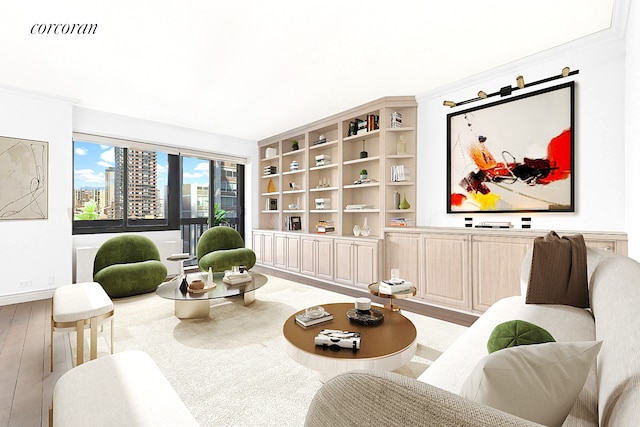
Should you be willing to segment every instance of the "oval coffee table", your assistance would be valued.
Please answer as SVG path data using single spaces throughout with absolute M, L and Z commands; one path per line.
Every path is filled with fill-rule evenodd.
M 255 290 L 267 283 L 267 277 L 259 273 L 249 271 L 252 279 L 248 282 L 239 284 L 231 285 L 222 281 L 224 273 L 213 273 L 213 279 L 216 287 L 208 291 L 200 293 L 189 292 L 183 293 L 179 290 L 182 279 L 181 275 L 158 286 L 156 290 L 156 294 L 161 297 L 175 301 L 175 316 L 182 319 L 199 318 L 208 317 L 210 312 L 210 300 L 213 299 L 237 296 L 243 296 L 245 305 L 252 304 L 255 300 Z M 187 275 L 187 279 L 189 283 L 196 279 L 200 279 L 206 282 L 207 278 L 207 272 L 198 272 Z
M 411 321 L 399 313 L 379 307 L 373 307 L 384 312 L 384 320 L 381 324 L 374 326 L 364 326 L 350 321 L 346 315 L 348 310 L 354 308 L 354 303 L 334 303 L 332 304 L 323 304 L 324 309 L 334 315 L 333 320 L 304 328 L 295 322 L 295 314 L 288 318 L 284 324 L 283 331 L 285 338 L 285 350 L 289 356 L 302 365 L 319 372 L 321 380 L 324 382 L 340 373 L 356 369 L 373 369 L 391 371 L 404 365 L 414 356 L 417 345 L 417 335 L 415 327 Z M 361 345 L 359 350 L 343 349 L 338 350 L 315 345 L 314 339 L 322 329 L 346 330 L 361 333 Z

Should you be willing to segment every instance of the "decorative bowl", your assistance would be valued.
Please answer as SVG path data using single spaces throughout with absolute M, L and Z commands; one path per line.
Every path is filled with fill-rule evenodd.
M 316 319 L 314 318 L 319 318 L 323 315 L 325 311 L 323 307 L 321 306 L 314 306 L 306 308 L 305 313 L 309 318 Z

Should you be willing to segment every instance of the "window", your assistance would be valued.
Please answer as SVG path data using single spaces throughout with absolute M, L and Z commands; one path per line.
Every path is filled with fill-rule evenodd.
M 169 196 L 169 177 L 174 173 L 177 177 L 178 165 L 177 156 L 160 151 L 149 151 L 113 145 L 99 144 L 78 139 L 74 139 L 74 233 L 78 234 L 99 232 L 142 231 L 177 228 L 177 213 L 171 214 Z M 174 164 L 172 169 L 169 164 Z
M 240 163 L 209 158 L 182 155 L 174 148 L 88 135 L 75 134 L 73 143 L 74 149 L 74 165 L 73 234 L 103 233 L 181 229 L 186 249 L 194 247 L 200 234 L 211 225 L 208 218 L 214 218 L 216 208 L 225 210 L 227 222 L 244 236 L 244 222 L 241 214 L 245 192 L 238 190 L 238 185 L 243 185 L 244 166 Z M 196 232 L 189 230 L 191 224 L 198 224 L 200 229 Z

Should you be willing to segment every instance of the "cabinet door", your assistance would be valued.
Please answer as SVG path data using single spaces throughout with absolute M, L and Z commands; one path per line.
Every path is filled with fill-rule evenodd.
M 254 231 L 253 236 L 253 246 L 252 248 L 256 256 L 256 263 L 261 264 L 263 261 L 262 257 L 263 255 L 262 249 L 263 241 L 263 237 L 262 233 L 255 233 Z
M 275 234 L 273 238 L 274 249 L 273 258 L 273 265 L 278 268 L 285 269 L 287 265 L 287 235 L 283 234 Z
M 424 292 L 424 287 L 420 278 L 420 272 L 423 264 L 419 262 L 420 256 L 420 235 L 415 233 L 411 234 L 391 233 L 386 235 L 385 240 L 385 266 L 382 272 L 382 280 L 390 278 L 390 273 L 391 269 L 400 269 L 400 277 L 411 282 L 415 285 L 419 292 Z
M 469 262 L 469 237 L 464 235 L 432 234 L 434 235 L 422 235 L 423 273 L 422 287 L 419 291 L 421 296 L 426 300 L 461 309 L 470 309 Z
M 480 236 L 473 236 L 472 250 L 473 258 L 473 310 L 483 312 L 499 299 L 510 296 L 520 295 L 520 281 L 522 261 L 529 247 L 533 246 L 533 238 Z
M 333 280 L 333 239 L 329 239 L 317 238 L 317 253 L 316 264 L 317 268 L 316 272 L 316 276 L 321 279 L 328 280 Z
M 299 236 L 292 236 L 288 235 L 286 241 L 287 251 L 286 266 L 287 270 L 296 272 L 300 271 L 300 240 Z
M 338 283 L 348 285 L 353 285 L 354 281 L 354 242 L 350 240 L 335 239 L 334 243 L 335 257 L 335 281 Z
M 263 233 L 263 264 L 268 265 L 273 265 L 274 261 L 274 251 L 273 253 L 274 238 L 273 234 L 269 233 Z
M 354 278 L 356 287 L 367 289 L 369 285 L 378 281 L 378 242 L 365 242 L 359 241 L 354 245 L 355 251 L 355 276 Z
M 300 242 L 300 273 L 311 276 L 315 276 L 316 268 L 316 241 L 314 237 L 301 237 Z

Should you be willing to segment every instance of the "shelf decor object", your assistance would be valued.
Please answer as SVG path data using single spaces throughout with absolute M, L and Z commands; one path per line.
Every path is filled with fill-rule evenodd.
M 406 197 L 406 193 L 405 193 L 402 201 L 400 202 L 399 207 L 401 209 L 405 210 L 410 208 L 411 206 L 407 200 Z
M 277 190 L 275 184 L 271 178 L 270 178 L 267 185 L 267 192 L 272 193 L 276 192 Z

